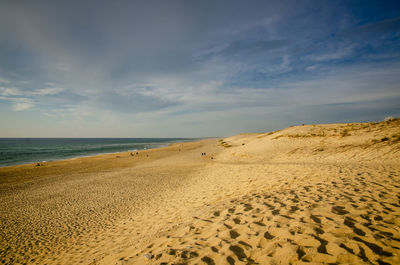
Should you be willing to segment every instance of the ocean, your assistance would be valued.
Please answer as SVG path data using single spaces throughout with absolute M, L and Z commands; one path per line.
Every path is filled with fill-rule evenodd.
M 61 160 L 71 158 L 96 155 L 100 154 L 130 151 L 141 150 L 166 146 L 171 143 L 196 140 L 185 138 L 0 138 L 0 167 L 5 166 L 33 163 L 47 161 Z

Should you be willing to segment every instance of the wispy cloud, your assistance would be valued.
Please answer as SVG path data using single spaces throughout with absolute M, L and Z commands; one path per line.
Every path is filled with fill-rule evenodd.
M 22 93 L 20 89 L 13 87 L 0 87 L 0 95 L 4 97 L 11 96 L 17 96 L 22 95 Z
M 19 95 L 15 96 L 17 95 L 4 94 L 0 93 L 0 101 L 5 101 L 11 103 L 11 109 L 14 111 L 21 111 L 29 109 L 35 106 L 32 100 L 28 98 L 23 97 L 19 97 Z
M 286 40 L 280 40 L 237 40 L 231 43 L 221 50 L 212 52 L 207 56 L 221 56 L 229 58 L 233 56 L 241 56 L 252 55 L 261 53 L 270 52 L 274 50 L 286 47 L 290 43 Z
M 1 1 L 0 6 L 0 89 L 1 124 L 12 124 L 6 120 L 15 115 L 34 113 L 34 117 L 48 119 L 57 123 L 58 130 L 53 131 L 55 136 L 61 132 L 81 136 L 147 136 L 198 136 L 236 133 L 242 131 L 266 130 L 291 124 L 310 116 L 316 121 L 327 117 L 326 122 L 343 120 L 347 117 L 360 117 L 365 120 L 372 116 L 370 109 L 386 116 L 397 114 L 394 102 L 398 99 L 400 27 L 400 11 L 394 2 L 368 2 L 362 10 L 352 1 L 338 3 L 330 1 L 255 1 L 251 3 L 233 0 L 230 4 L 206 0 L 199 2 L 169 2 L 129 1 L 118 4 L 100 1 L 96 5 L 86 2 L 79 5 L 69 1 L 46 2 L 41 1 L 18 3 L 14 1 Z M 357 107 L 357 116 L 350 115 L 351 104 Z M 83 13 L 84 8 L 90 8 L 91 13 Z M 71 20 L 71 13 L 77 19 Z
M 311 71 L 319 68 L 321 66 L 318 64 L 313 64 L 311 65 L 306 67 L 305 70 L 307 71 Z
M 363 35 L 370 35 L 393 34 L 393 32 L 398 32 L 400 29 L 400 16 L 390 18 L 376 21 L 364 23 L 356 27 L 350 29 L 346 29 L 342 30 L 337 33 L 338 37 L 360 37 Z
M 329 61 L 333 60 L 337 60 L 342 59 L 351 55 L 353 50 L 353 48 L 352 46 L 348 46 L 346 47 L 340 47 L 336 48 L 332 51 L 330 51 L 323 53 L 319 54 L 315 54 L 305 57 L 306 59 L 317 62 Z
M 64 88 L 58 87 L 47 87 L 45 88 L 40 88 L 33 91 L 33 94 L 36 95 L 44 96 L 51 95 L 56 95 L 64 91 Z
M 10 81 L 4 78 L 0 77 L 0 85 L 1 83 L 6 84 L 10 83 Z
M 34 105 L 31 103 L 25 102 L 21 102 L 19 103 L 15 103 L 12 107 L 13 110 L 16 111 L 22 111 L 27 110 L 33 107 Z

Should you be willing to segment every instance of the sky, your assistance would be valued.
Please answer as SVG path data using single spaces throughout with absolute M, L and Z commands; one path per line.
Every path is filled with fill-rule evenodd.
M 0 0 L 0 137 L 200 137 L 227 136 L 247 132 L 265 132 L 300 124 L 380 121 L 389 116 L 400 117 L 400 2 L 383 0 L 337 1 L 321 0 L 305 1 L 207 1 L 123 1 L 46 1 Z

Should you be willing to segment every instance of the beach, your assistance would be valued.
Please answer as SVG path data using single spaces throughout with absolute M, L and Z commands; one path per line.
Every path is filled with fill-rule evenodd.
M 140 151 L 132 155 L 128 152 L 50 162 L 38 166 L 33 164 L 0 168 L 0 211 L 1 225 L 0 250 L 1 262 L 8 264 L 287 264 L 400 264 L 400 119 L 385 122 L 294 126 L 275 132 L 243 134 L 231 137 L 172 144 L 167 147 Z

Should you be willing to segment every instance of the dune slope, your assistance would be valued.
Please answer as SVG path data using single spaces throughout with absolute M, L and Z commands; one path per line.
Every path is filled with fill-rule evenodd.
M 197 173 L 203 182 L 193 190 L 188 190 L 188 201 L 200 201 L 201 195 L 208 198 L 203 207 L 192 214 L 192 218 L 172 231 L 163 233 L 145 246 L 132 248 L 119 255 L 121 264 L 316 264 L 366 264 L 400 264 L 400 165 L 399 120 L 379 123 L 351 124 L 310 125 L 292 127 L 277 132 L 261 134 L 245 134 L 218 140 L 223 149 L 216 154 L 213 162 Z

